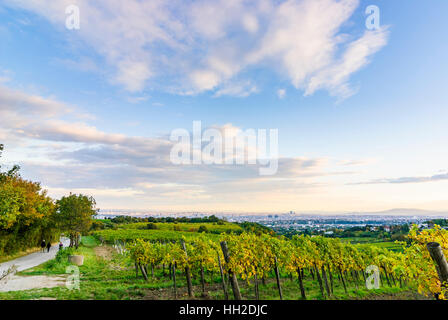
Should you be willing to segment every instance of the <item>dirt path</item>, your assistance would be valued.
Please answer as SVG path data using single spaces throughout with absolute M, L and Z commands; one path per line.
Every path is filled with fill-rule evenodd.
M 6 262 L 0 264 L 0 275 L 14 265 L 17 266 L 17 271 L 21 271 L 29 269 L 37 266 L 47 261 L 54 259 L 59 249 L 56 244 L 51 247 L 50 252 L 37 252 Z M 69 245 L 69 240 L 64 238 L 63 242 L 64 246 L 65 247 Z
M 18 276 L 14 274 L 8 276 L 0 282 L 0 292 L 17 291 L 28 290 L 40 288 L 49 288 L 57 286 L 65 285 L 65 277 L 61 276 L 56 277 L 42 276 Z M 56 244 L 51 247 L 50 252 L 37 252 L 0 264 L 0 274 L 2 274 L 13 266 L 17 266 L 17 271 L 23 271 L 37 266 L 47 261 L 54 259 L 59 249 Z M 69 245 L 69 239 L 64 239 L 63 243 L 65 247 Z
M 112 247 L 103 245 L 105 246 L 98 246 L 94 248 L 94 251 L 97 257 L 103 258 L 105 260 L 111 260 L 113 256 L 114 250 Z
M 369 295 L 368 297 L 361 298 L 357 298 L 357 300 L 434 300 L 433 298 L 422 295 L 417 292 L 409 291 L 403 291 L 403 292 L 384 294 L 373 295 Z
M 12 276 L 5 282 L 0 283 L 0 292 L 18 291 L 35 289 L 48 288 L 65 285 L 66 281 L 66 277 L 62 276 L 55 276 L 51 277 L 47 276 L 16 276 Z

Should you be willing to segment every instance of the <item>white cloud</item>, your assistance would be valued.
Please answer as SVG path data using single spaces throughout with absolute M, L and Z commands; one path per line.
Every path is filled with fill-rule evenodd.
M 28 94 L 23 92 L 6 87 L 0 86 L 0 125 L 3 129 L 10 128 L 20 128 L 34 121 L 38 118 L 49 118 L 72 112 L 72 107 L 68 105 L 51 98 L 46 98 L 41 96 Z
M 232 166 L 206 165 L 180 166 L 173 165 L 170 160 L 170 152 L 174 142 L 168 141 L 168 135 L 162 138 L 129 136 L 122 134 L 105 132 L 92 125 L 80 121 L 76 116 L 76 108 L 55 100 L 25 93 L 20 91 L 0 87 L 0 115 L 8 115 L 8 119 L 0 117 L 1 127 L 0 138 L 14 140 L 16 156 L 23 167 L 23 173 L 27 178 L 39 180 L 50 189 L 51 193 L 59 196 L 70 191 L 91 194 L 109 203 L 115 198 L 128 199 L 153 199 L 159 201 L 167 201 L 175 198 L 177 202 L 198 200 L 214 202 L 217 196 L 228 196 L 235 193 L 236 186 L 241 186 L 239 197 L 246 193 L 255 196 L 273 189 L 292 192 L 298 188 L 302 190 L 316 187 L 315 183 L 306 180 L 325 175 L 326 159 L 290 158 L 280 158 L 278 174 L 272 178 L 260 177 L 257 165 Z M 212 127 L 238 139 L 236 135 L 240 128 L 227 124 L 222 126 L 217 125 Z M 249 146 L 236 144 L 244 149 L 245 154 L 249 155 Z M 26 156 L 20 156 L 21 152 L 26 152 Z
M 284 89 L 278 89 L 277 91 L 277 95 L 279 99 L 283 99 L 286 95 L 286 90 Z
M 259 24 L 257 19 L 255 16 L 248 14 L 246 14 L 243 18 L 243 25 L 246 30 L 251 33 L 256 33 L 259 29 Z
M 70 31 L 69 37 L 79 38 L 96 51 L 113 70 L 109 80 L 131 92 L 138 92 L 153 84 L 158 84 L 170 92 L 193 94 L 209 91 L 219 91 L 233 82 L 238 82 L 244 72 L 251 68 L 267 68 L 278 72 L 280 78 L 288 78 L 296 88 L 311 94 L 318 90 L 327 90 L 333 95 L 345 97 L 352 93 L 349 84 L 349 77 L 368 63 L 372 55 L 386 44 L 387 31 L 366 32 L 360 39 L 353 34 L 341 34 L 341 27 L 346 24 L 359 4 L 359 0 L 288 0 L 284 1 L 268 0 L 257 1 L 199 0 L 194 2 L 153 0 L 149 1 L 127 0 L 125 6 L 120 0 L 100 0 L 96 1 L 80 0 L 5 0 L 7 5 L 27 9 L 45 17 L 65 33 L 65 7 L 70 4 L 79 5 L 81 15 L 81 29 L 74 33 Z
M 337 170 L 358 160 L 331 162 L 326 158 L 280 157 L 277 175 L 260 177 L 258 165 L 206 165 L 174 166 L 170 160 L 171 143 L 167 135 L 160 138 L 131 136 L 106 132 L 90 124 L 80 122 L 76 109 L 56 100 L 0 87 L 0 112 L 9 116 L 7 120 L 0 116 L 0 140 L 7 142 L 6 165 L 17 163 L 22 166 L 21 174 L 28 179 L 39 181 L 49 190 L 51 196 L 58 198 L 71 192 L 87 194 L 95 197 L 100 208 L 132 208 L 206 211 L 213 209 L 238 211 L 243 210 L 289 210 L 304 207 L 320 207 L 324 202 L 327 207 L 328 196 L 323 202 L 322 196 L 332 185 L 332 181 L 342 179 L 342 186 L 346 183 L 346 174 L 354 174 Z M 236 137 L 238 130 L 245 130 L 230 124 L 212 126 L 228 135 Z M 250 151 L 244 145 L 246 155 Z M 337 194 L 334 198 L 340 200 L 341 196 Z M 339 208 L 346 204 L 339 203 Z
M 218 90 L 216 92 L 214 96 L 217 97 L 223 96 L 225 95 L 239 97 L 246 97 L 250 95 L 259 91 L 256 85 L 253 84 L 249 81 L 245 81 L 241 82 L 232 82 L 224 85 Z
M 49 195 L 55 198 L 60 198 L 70 193 L 91 195 L 94 194 L 96 198 L 101 197 L 127 198 L 131 197 L 144 195 L 144 192 L 136 190 L 130 188 L 118 189 L 111 189 L 89 188 L 70 188 L 72 189 L 64 188 L 46 188 L 49 189 Z
M 11 81 L 11 71 L 7 70 L 4 70 L 0 69 L 0 84 L 2 83 L 6 83 Z
M 78 60 L 64 59 L 55 59 L 55 63 L 61 64 L 73 70 L 85 72 L 97 72 L 100 70 L 99 68 L 93 60 L 86 57 L 82 57 Z
M 143 61 L 130 61 L 127 60 L 118 62 L 118 73 L 115 79 L 116 82 L 124 86 L 128 91 L 133 92 L 138 92 L 143 90 L 145 86 L 145 82 L 151 77 L 151 73 L 149 65 Z
M 364 66 L 368 64 L 368 59 L 385 45 L 387 41 L 387 33 L 385 28 L 378 31 L 368 31 L 359 39 L 351 43 L 350 43 L 341 60 L 335 63 L 330 67 L 316 73 L 310 80 L 307 86 L 305 95 L 313 94 L 316 90 L 324 88 L 328 90 L 333 95 L 341 97 L 345 97 L 350 96 L 353 92 L 348 83 L 350 75 L 357 71 Z
M 191 75 L 191 79 L 193 86 L 195 89 L 199 89 L 201 91 L 214 89 L 220 82 L 220 77 L 216 72 L 208 70 L 196 70 L 198 71 L 194 71 Z
M 149 100 L 150 96 L 146 95 L 143 95 L 139 96 L 132 96 L 127 98 L 127 101 L 131 103 L 136 104 L 147 101 Z

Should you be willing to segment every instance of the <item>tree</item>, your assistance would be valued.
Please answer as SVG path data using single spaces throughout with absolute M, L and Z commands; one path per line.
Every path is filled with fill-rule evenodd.
M 147 224 L 146 229 L 153 230 L 154 230 L 158 229 L 157 225 L 154 223 L 151 222 Z
M 36 246 L 43 239 L 50 241 L 54 240 L 57 236 L 57 231 L 54 227 L 54 217 L 55 207 L 52 199 L 48 197 L 46 191 L 41 189 L 40 183 L 25 180 L 19 175 L 19 166 L 14 166 L 11 170 L 4 172 L 0 172 L 0 255 L 7 254 L 12 254 L 21 250 Z M 4 146 L 0 143 L 0 157 Z
M 3 173 L 0 169 L 0 182 L 2 182 L 8 177 L 17 177 L 19 176 L 18 171 L 19 173 L 20 168 L 18 165 L 14 165 L 13 168 L 8 171 L 4 172 Z M 2 144 L 0 144 L 0 159 L 2 155 L 2 153 L 4 150 L 4 145 Z M 0 164 L 0 168 L 1 170 L 1 166 Z
M 64 231 L 68 233 L 70 238 L 70 247 L 75 246 L 77 249 L 79 245 L 79 236 L 84 232 L 88 231 L 91 226 L 93 221 L 93 217 L 97 214 L 96 203 L 95 199 L 81 194 L 77 195 L 75 194 L 70 194 L 69 196 L 63 197 L 56 202 L 57 207 L 57 211 L 56 215 L 59 227 Z
M 208 233 L 208 230 L 206 226 L 202 225 L 201 225 L 198 230 L 199 233 L 204 233 L 202 232 Z

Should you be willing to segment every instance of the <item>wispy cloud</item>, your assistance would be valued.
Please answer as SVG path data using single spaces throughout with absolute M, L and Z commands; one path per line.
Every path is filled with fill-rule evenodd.
M 379 179 L 363 182 L 353 183 L 354 185 L 371 184 L 402 184 L 415 183 L 434 182 L 439 181 L 448 180 L 448 173 L 440 173 L 442 174 L 437 174 L 430 176 L 403 177 L 395 178 L 389 178 Z
M 214 96 L 217 97 L 228 95 L 229 96 L 242 97 L 246 97 L 250 95 L 259 91 L 259 90 L 256 85 L 253 84 L 249 81 L 245 81 L 243 82 L 239 82 L 227 84 L 218 90 L 216 92 Z
M 387 43 L 387 30 L 368 31 L 360 37 L 353 34 L 342 33 L 341 29 L 350 19 L 359 4 L 359 0 L 288 0 L 280 2 L 273 0 L 251 1 L 203 0 L 188 2 L 179 0 L 169 1 L 156 0 L 148 1 L 128 0 L 125 5 L 119 0 L 99 0 L 94 2 L 86 0 L 6 0 L 3 4 L 32 11 L 46 18 L 63 31 L 65 24 L 65 7 L 70 4 L 79 5 L 81 15 L 81 29 L 74 36 L 96 51 L 112 70 L 109 80 L 131 92 L 140 92 L 151 86 L 157 85 L 168 91 L 183 94 L 195 94 L 211 91 L 217 96 L 224 95 L 246 96 L 260 89 L 255 78 L 249 89 L 239 89 L 242 76 L 251 69 L 266 68 L 277 73 L 279 77 L 289 79 L 291 84 L 308 95 L 320 90 L 327 90 L 330 94 L 344 98 L 354 93 L 349 81 L 351 75 L 370 62 L 371 57 Z M 95 68 L 87 59 L 68 63 L 89 71 Z
M 57 64 L 63 65 L 72 70 L 83 72 L 99 72 L 100 70 L 99 66 L 91 59 L 86 57 L 82 57 L 78 60 L 66 59 L 55 58 L 54 61 Z
M 150 200 L 161 203 L 175 199 L 178 204 L 199 199 L 213 205 L 213 201 L 236 197 L 235 201 L 245 201 L 249 198 L 259 198 L 263 194 L 284 192 L 292 197 L 299 189 L 302 195 L 322 187 L 322 183 L 314 180 L 326 176 L 340 174 L 330 167 L 327 159 L 321 158 L 293 157 L 280 157 L 277 175 L 270 177 L 259 176 L 259 167 L 255 165 L 204 165 L 176 166 L 170 160 L 170 152 L 174 143 L 168 139 L 168 135 L 159 137 L 142 137 L 106 132 L 92 125 L 81 121 L 77 115 L 77 108 L 56 100 L 26 93 L 18 90 L 0 87 L 0 139 L 6 139 L 3 134 L 7 133 L 9 138 L 21 141 L 26 147 L 27 156 L 20 161 L 26 177 L 39 179 L 56 196 L 71 191 L 88 192 L 110 202 L 117 198 Z M 240 129 L 230 124 L 212 126 L 218 130 L 233 135 Z
M 277 91 L 277 95 L 279 99 L 283 99 L 286 95 L 286 90 L 284 89 L 278 89 Z

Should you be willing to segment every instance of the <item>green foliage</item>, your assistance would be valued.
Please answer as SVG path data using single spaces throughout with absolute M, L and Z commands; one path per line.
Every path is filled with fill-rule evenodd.
M 242 233 L 244 231 L 238 224 L 225 222 L 221 224 L 217 223 L 204 223 L 200 224 L 196 223 L 188 223 L 154 223 L 158 230 L 164 230 L 188 232 L 198 232 L 200 226 L 202 225 L 206 227 L 210 233 L 219 234 L 227 232 L 232 232 L 238 234 Z M 138 229 L 142 230 L 147 229 L 148 224 L 143 222 L 138 222 L 140 223 L 135 223 L 116 225 L 117 229 Z
M 106 228 L 106 225 L 103 220 L 95 219 L 93 219 L 92 222 L 90 229 L 91 230 L 95 231 L 96 230 L 102 230 Z
M 262 225 L 258 223 L 252 222 L 241 222 L 243 223 L 238 223 L 239 227 L 240 225 L 244 231 L 249 232 L 256 233 L 257 235 L 266 234 L 274 235 L 275 233 L 273 230 L 268 227 Z
M 52 297 L 60 299 L 173 299 L 172 280 L 167 272 L 167 266 L 175 261 L 177 268 L 177 287 L 180 292 L 185 292 L 186 281 L 183 273 L 186 266 L 191 269 L 195 298 L 201 298 L 200 281 L 201 269 L 206 272 L 207 299 L 223 299 L 217 258 L 219 254 L 226 274 L 230 267 L 238 274 L 243 299 L 255 299 L 254 290 L 255 275 L 258 275 L 260 299 L 279 300 L 273 268 L 273 259 L 277 256 L 284 300 L 301 300 L 299 285 L 296 272 L 291 279 L 289 273 L 295 273 L 299 267 L 303 269 L 303 284 L 306 289 L 307 299 L 323 299 L 317 280 L 312 273 L 312 265 L 325 266 L 327 270 L 327 276 L 332 273 L 334 289 L 333 294 L 329 299 L 375 299 L 383 297 L 413 298 L 408 292 L 415 289 L 411 283 L 404 285 L 383 283 L 380 290 L 368 290 L 363 287 L 363 279 L 352 278 L 352 271 L 365 269 L 365 266 L 373 263 L 381 266 L 382 278 L 385 271 L 397 280 L 406 277 L 406 272 L 400 266 L 400 258 L 405 257 L 371 245 L 353 245 L 338 239 L 329 239 L 321 237 L 295 237 L 291 240 L 275 237 L 245 233 L 240 235 L 223 235 L 219 238 L 211 239 L 208 234 L 190 233 L 197 236 L 184 239 L 188 255 L 183 251 L 179 241 L 162 243 L 140 240 L 136 240 L 128 244 L 128 255 L 113 254 L 107 260 L 95 254 L 95 239 L 91 237 L 83 237 L 82 244 L 76 253 L 84 255 L 84 265 L 80 267 L 81 281 L 80 290 L 69 290 L 64 287 L 45 289 L 38 289 L 21 292 L 0 293 L 0 299 L 37 299 L 43 297 Z M 64 274 L 67 264 L 67 256 L 74 249 L 65 249 L 52 261 L 24 273 L 28 275 L 47 274 Z M 219 244 L 222 239 L 227 241 L 231 256 L 231 264 L 225 264 Z M 134 261 L 147 270 L 148 280 L 136 273 Z M 338 277 L 340 267 L 345 278 L 345 287 Z M 260 284 L 262 276 L 267 284 Z M 178 295 L 178 299 L 188 298 L 183 295 Z M 154 265 L 154 276 L 152 276 L 152 265 Z M 150 230 L 133 230 L 151 232 Z M 121 231 L 131 231 L 129 228 Z
M 126 242 L 141 239 L 151 241 L 178 241 L 184 236 L 189 239 L 197 237 L 200 233 L 205 232 L 210 239 L 218 239 L 218 235 L 224 233 L 232 233 L 239 234 L 243 232 L 243 229 L 237 224 L 225 222 L 226 223 L 203 223 L 199 225 L 196 223 L 151 223 L 155 225 L 156 229 L 148 229 L 148 223 L 141 222 L 137 223 L 133 223 L 117 225 L 115 229 L 111 229 L 99 230 L 92 233 L 99 238 L 100 237 L 111 244 L 116 240 L 118 240 Z
M 70 239 L 70 246 L 74 245 L 78 248 L 78 236 L 89 230 L 93 222 L 93 218 L 97 213 L 95 200 L 91 197 L 80 194 L 79 195 L 71 194 L 69 196 L 63 197 L 56 202 L 57 207 L 56 218 L 58 225 L 63 231 L 68 232 Z
M 130 229 L 121 229 L 115 230 L 109 229 L 111 230 L 103 230 L 97 231 L 93 233 L 96 237 L 100 237 L 104 239 L 107 243 L 112 243 L 116 240 L 127 242 L 136 240 L 137 239 L 141 239 L 149 241 L 177 241 L 181 240 L 183 236 L 188 239 L 198 237 L 200 234 L 196 232 L 185 232 L 166 230 L 152 230 Z M 213 234 L 207 234 L 207 236 L 213 239 L 216 239 L 220 236 Z
M 193 224 L 202 223 L 211 223 L 224 224 L 225 221 L 216 217 L 216 216 L 212 215 L 212 216 L 200 218 L 192 218 L 182 217 L 178 218 L 170 217 L 159 217 L 161 218 L 149 217 L 145 218 L 128 216 L 119 216 L 106 220 L 108 220 L 115 224 L 122 224 L 150 222 L 155 223 L 189 223 Z
M 431 225 L 438 225 L 442 227 L 447 227 L 448 225 L 448 219 L 434 219 L 427 222 L 427 223 Z
M 49 241 L 55 240 L 57 236 L 57 231 L 55 227 L 54 220 L 55 207 L 51 198 L 48 197 L 46 191 L 41 189 L 40 183 L 25 180 L 19 175 L 17 166 L 7 172 L 0 172 L 0 255 L 10 255 L 38 245 L 43 238 Z M 0 154 L 3 149 L 2 145 L 0 149 Z
M 146 228 L 150 230 L 154 230 L 158 229 L 157 225 L 154 223 L 148 223 L 146 227 Z

